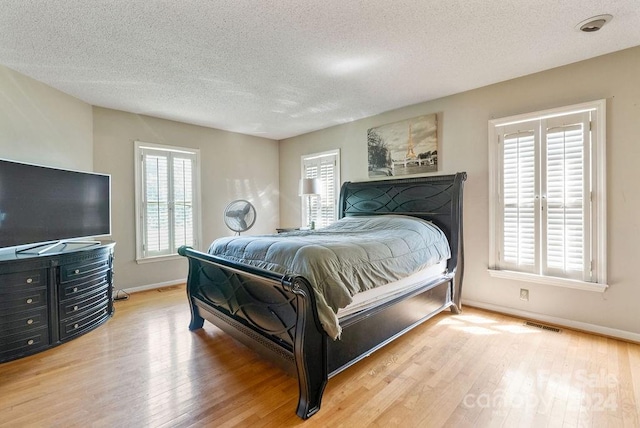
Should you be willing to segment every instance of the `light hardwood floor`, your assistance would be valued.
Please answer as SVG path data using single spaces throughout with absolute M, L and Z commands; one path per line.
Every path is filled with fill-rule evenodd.
M 523 325 L 523 320 L 466 307 L 461 316 L 445 312 L 328 381 L 320 412 L 305 422 L 295 416 L 298 383 L 210 324 L 195 333 L 188 330 L 189 311 L 183 286 L 133 294 L 128 301 L 116 302 L 116 315 L 100 328 L 62 346 L 16 361 L 0 364 L 0 427 L 80 427 L 97 426 L 120 427 L 289 426 L 324 427 L 342 426 L 463 427 L 503 426 L 507 427 L 640 426 L 640 345 L 567 330 L 557 333 Z

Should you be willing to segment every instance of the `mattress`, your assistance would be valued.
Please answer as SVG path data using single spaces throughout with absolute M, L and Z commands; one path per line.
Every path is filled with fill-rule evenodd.
M 337 315 L 339 320 L 348 316 L 370 308 L 376 306 L 383 304 L 396 298 L 402 295 L 410 292 L 432 281 L 442 277 L 447 272 L 447 260 L 442 260 L 436 264 L 425 268 L 407 277 L 354 295 L 352 303 L 345 307 L 338 310 Z

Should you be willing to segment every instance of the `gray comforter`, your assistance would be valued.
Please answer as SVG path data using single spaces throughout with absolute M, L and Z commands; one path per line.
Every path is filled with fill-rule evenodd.
M 242 263 L 282 273 L 300 274 L 309 280 L 315 292 L 319 317 L 325 331 L 334 339 L 339 338 L 341 331 L 336 314 L 339 308 L 347 307 L 356 293 L 395 281 L 412 274 L 423 268 L 450 258 L 450 249 L 444 233 L 430 222 L 407 216 L 387 215 L 371 217 L 346 217 L 325 228 L 313 231 L 299 231 L 273 235 L 231 237 L 218 239 L 210 246 L 209 253 Z

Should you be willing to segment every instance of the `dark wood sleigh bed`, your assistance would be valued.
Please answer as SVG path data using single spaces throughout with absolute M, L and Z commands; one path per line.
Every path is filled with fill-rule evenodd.
M 364 182 L 345 182 L 342 187 L 339 202 L 339 217 L 371 215 L 404 214 L 429 220 L 443 230 L 449 241 L 452 256 L 447 262 L 447 269 L 441 276 L 391 300 L 346 316 L 340 319 L 342 334 L 339 340 L 330 339 L 320 324 L 311 285 L 304 277 L 293 274 L 284 275 L 242 264 L 184 247 L 179 248 L 179 254 L 189 259 L 187 290 L 192 316 L 189 330 L 202 329 L 205 319 L 296 377 L 299 385 L 298 417 L 307 419 L 319 410 L 324 389 L 328 379 L 440 312 L 449 308 L 455 313 L 460 312 L 464 259 L 462 229 L 463 183 L 466 179 L 466 172 L 451 175 Z

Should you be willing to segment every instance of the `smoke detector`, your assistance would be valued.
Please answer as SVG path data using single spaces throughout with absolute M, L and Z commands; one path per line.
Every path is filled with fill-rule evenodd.
M 601 15 L 595 16 L 587 19 L 579 23 L 575 27 L 576 29 L 583 32 L 594 32 L 599 30 L 608 22 L 614 17 L 609 14 L 603 14 Z

